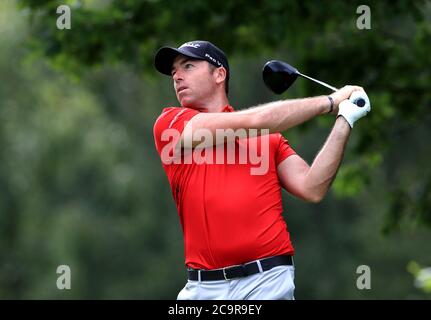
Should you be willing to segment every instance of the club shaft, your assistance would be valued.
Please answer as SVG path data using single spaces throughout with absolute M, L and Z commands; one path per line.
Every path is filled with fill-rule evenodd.
M 334 91 L 337 91 L 340 90 L 326 83 L 313 78 L 306 75 L 298 72 L 299 75 L 310 80 L 315 82 L 330 89 Z

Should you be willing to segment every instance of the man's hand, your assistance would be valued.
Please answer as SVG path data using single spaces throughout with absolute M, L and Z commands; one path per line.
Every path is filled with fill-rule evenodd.
M 334 101 L 334 105 L 333 109 L 332 114 L 338 114 L 338 111 L 339 105 L 342 101 L 350 98 L 351 94 L 355 91 L 361 91 L 365 92 L 363 88 L 359 86 L 353 86 L 347 85 L 335 92 L 330 95 L 333 99 Z
M 349 100 L 345 100 L 340 103 L 339 108 L 338 116 L 343 116 L 349 124 L 352 129 L 354 124 L 358 119 L 359 119 L 365 116 L 371 109 L 371 107 L 369 99 L 365 92 L 361 91 L 354 91 L 350 96 Z M 359 99 L 365 100 L 365 106 L 360 107 L 353 103 Z

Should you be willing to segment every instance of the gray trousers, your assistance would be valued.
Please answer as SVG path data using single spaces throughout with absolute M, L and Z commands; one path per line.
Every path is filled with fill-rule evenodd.
M 282 265 L 263 272 L 251 275 L 246 277 L 229 280 L 205 281 L 193 281 L 189 280 L 183 289 L 179 293 L 177 299 L 180 300 L 294 300 L 294 266 L 288 265 Z

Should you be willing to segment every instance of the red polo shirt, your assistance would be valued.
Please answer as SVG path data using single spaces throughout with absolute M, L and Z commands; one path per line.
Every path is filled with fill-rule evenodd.
M 277 174 L 277 167 L 284 159 L 296 153 L 280 133 L 251 138 L 235 140 L 235 161 L 227 163 L 227 144 L 206 148 L 204 152 L 213 150 L 213 160 L 219 147 L 224 154 L 224 163 L 213 161 L 194 161 L 193 154 L 197 149 L 189 150 L 188 156 L 184 154 L 180 163 L 166 161 L 166 155 L 172 155 L 171 148 L 177 141 L 187 122 L 200 111 L 188 108 L 173 107 L 164 109 L 154 124 L 154 135 L 156 148 L 162 159 L 162 164 L 169 181 L 178 212 L 184 236 L 185 262 L 187 266 L 199 269 L 213 269 L 240 264 L 261 258 L 283 254 L 294 254 L 287 227 L 282 215 L 283 210 L 282 206 L 281 187 Z M 251 158 L 252 151 L 261 156 L 261 162 L 257 164 L 256 158 Z M 252 174 L 252 168 L 264 170 L 264 174 Z M 234 111 L 232 107 L 226 106 L 222 112 Z M 239 154 L 248 155 L 246 161 L 240 159 Z M 171 134 L 178 131 L 178 135 Z M 162 138 L 163 132 L 167 136 Z

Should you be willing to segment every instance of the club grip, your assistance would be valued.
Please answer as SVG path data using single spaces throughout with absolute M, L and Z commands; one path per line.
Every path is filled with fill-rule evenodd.
M 365 101 L 363 98 L 360 98 L 358 99 L 354 102 L 358 107 L 364 107 L 366 102 Z
M 365 92 L 354 91 L 350 97 L 349 100 L 356 105 L 361 108 L 367 106 L 368 103 L 369 105 L 369 99 Z

